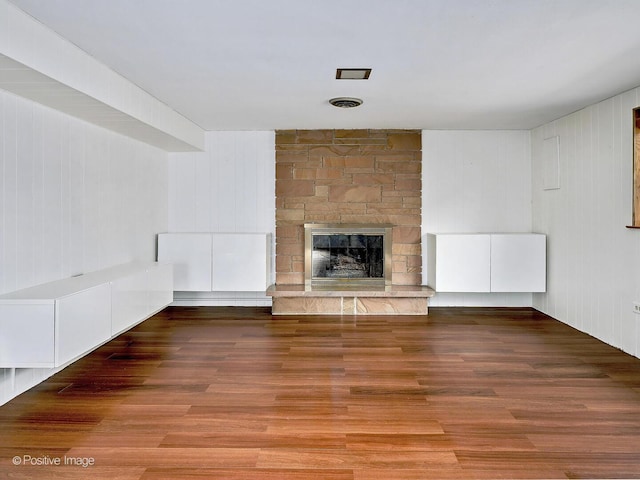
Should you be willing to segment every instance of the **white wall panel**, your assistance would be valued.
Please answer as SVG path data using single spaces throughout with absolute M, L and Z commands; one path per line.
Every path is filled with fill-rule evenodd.
M 540 127 L 532 131 L 533 199 L 533 228 L 548 235 L 548 277 L 547 294 L 534 294 L 534 306 L 549 315 L 636 356 L 640 356 L 638 333 L 639 317 L 632 313 L 632 302 L 640 300 L 640 233 L 625 228 L 632 220 L 632 109 L 639 105 L 638 89 L 626 92 Z M 552 191 L 543 191 L 542 146 L 544 139 L 559 135 L 561 189 Z
M 4 275 L 4 288 L 16 289 L 17 253 L 17 247 L 16 243 L 17 233 L 15 229 L 8 229 L 17 223 L 17 150 L 16 143 L 17 139 L 16 126 L 16 97 L 5 98 L 3 112 L 4 127 L 3 144 L 3 172 L 4 180 L 2 192 L 2 204 L 4 216 L 4 221 L 2 234 L 3 238 L 2 262 L 4 268 L 0 269 Z
M 194 162 L 195 169 L 193 178 L 194 182 L 194 194 L 193 198 L 194 204 L 193 208 L 194 222 L 193 230 L 198 232 L 210 230 L 211 226 L 211 208 L 214 197 L 214 189 L 211 188 L 212 166 L 208 156 L 204 155 L 197 155 Z M 223 210 L 227 210 L 229 206 L 224 204 L 216 204 Z
M 4 154 L 5 150 L 6 138 L 5 132 L 7 131 L 5 119 L 8 110 L 6 107 L 6 98 L 0 95 L 0 132 L 4 133 L 0 137 L 0 152 L 4 152 L 0 155 L 0 186 L 4 186 L 6 177 L 5 168 L 6 159 Z M 0 191 L 0 201 L 2 204 L 2 208 L 0 208 L 0 262 L 6 265 L 4 261 L 4 257 L 6 249 L 6 243 L 5 238 L 6 234 L 5 221 L 5 211 L 6 193 L 4 187 Z M 5 288 L 5 282 L 6 272 L 0 269 L 0 292 Z M 3 376 L 0 372 L 0 382 L 2 382 Z M 0 13 L 2 13 L 2 8 L 0 5 Z M 2 22 L 0 19 L 0 28 Z M 1 396 L 3 391 L 0 391 Z
M 203 153 L 194 153 L 192 154 L 176 154 L 170 155 L 169 168 L 169 230 L 179 232 L 188 232 L 195 228 L 196 222 L 196 212 L 195 208 L 197 193 L 195 187 L 196 169 L 196 165 L 200 157 L 207 155 Z
M 62 126 L 66 123 L 67 119 L 56 115 L 53 111 L 46 109 L 38 109 L 38 114 L 42 116 L 43 160 L 42 174 L 43 190 L 41 210 L 43 223 L 42 232 L 43 263 L 39 267 L 45 282 L 58 279 L 63 277 L 62 252 L 62 232 L 65 226 L 62 222 L 62 150 L 63 131 Z M 30 285 L 20 284 L 15 286 L 12 290 L 22 289 Z M 23 102 L 24 108 L 34 108 L 35 104 Z M 21 126 L 22 129 L 28 126 Z
M 213 177 L 210 181 L 215 187 L 215 193 L 212 198 L 213 202 L 211 205 L 224 205 L 224 208 L 216 208 L 213 215 L 211 227 L 212 231 L 222 232 L 227 231 L 236 232 L 236 215 L 238 211 L 239 202 L 243 203 L 251 201 L 250 197 L 242 198 L 244 194 L 244 183 L 241 177 L 239 178 L 238 170 L 242 171 L 251 167 L 246 163 L 251 160 L 238 156 L 236 145 L 239 140 L 237 134 L 233 132 L 226 133 L 212 132 L 206 138 L 207 146 L 211 146 L 214 156 L 210 157 L 210 161 L 215 165 L 212 171 Z
M 205 153 L 169 153 L 169 231 L 174 233 L 197 232 L 242 233 L 272 233 L 275 238 L 275 133 L 271 131 L 253 132 L 207 132 L 205 136 Z M 181 304 L 210 304 L 243 305 L 270 304 L 270 299 L 260 293 L 248 298 L 246 293 L 233 294 L 226 291 L 223 299 L 210 294 L 207 298 L 194 295 L 188 299 L 181 298 Z M 273 258 L 271 264 L 276 265 Z
M 422 174 L 422 233 L 470 233 L 509 232 L 531 232 L 531 184 L 530 133 L 526 131 L 426 131 L 422 132 L 423 169 Z M 531 306 L 532 298 L 530 293 L 496 293 L 476 294 L 438 293 L 430 301 L 431 306 Z M 423 273 L 425 276 L 427 255 L 423 255 Z M 422 245 L 426 252 L 426 241 Z
M 167 155 L 164 151 L 117 134 L 0 90 L 0 294 L 133 260 L 155 260 L 156 234 L 167 230 L 168 218 L 167 204 L 168 186 Z M 3 371 L 0 377 L 0 403 L 52 374 L 49 369 L 29 369 L 16 372 Z
M 34 174 L 33 161 L 33 111 L 29 109 L 16 109 L 16 126 L 26 125 L 30 128 L 16 128 L 16 156 L 17 168 L 16 172 L 17 198 L 16 224 L 17 226 L 16 249 L 21 268 L 17 272 L 17 284 L 28 284 L 34 281 L 34 265 L 33 256 L 29 254 L 33 251 L 34 234 L 33 215 L 34 210 L 33 199 L 33 184 L 32 179 Z

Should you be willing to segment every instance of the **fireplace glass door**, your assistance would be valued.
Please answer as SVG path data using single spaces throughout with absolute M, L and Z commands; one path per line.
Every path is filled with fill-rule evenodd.
M 305 272 L 307 286 L 340 288 L 351 285 L 356 286 L 383 286 L 390 282 L 389 275 L 389 268 L 385 261 L 391 261 L 384 254 L 390 255 L 390 243 L 391 235 L 387 235 L 391 229 L 384 226 L 369 227 L 360 225 L 356 226 L 337 226 L 308 224 L 304 227 L 311 225 L 310 230 L 306 232 L 306 257 L 305 268 L 309 270 Z
M 343 234 L 318 234 L 313 236 L 312 263 L 312 278 L 384 278 L 383 235 Z

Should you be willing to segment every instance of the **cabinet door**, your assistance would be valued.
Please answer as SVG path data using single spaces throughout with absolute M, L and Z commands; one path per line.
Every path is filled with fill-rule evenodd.
M 267 289 L 268 261 L 268 234 L 213 234 L 213 291 L 263 291 Z
M 159 234 L 158 239 L 158 261 L 173 264 L 173 277 L 174 283 L 173 290 L 178 291 L 212 291 L 212 238 L 210 233 L 179 233 L 177 234 Z
M 148 310 L 147 271 L 141 271 L 113 281 L 111 286 L 112 290 L 112 321 L 111 334 L 116 335 L 126 330 L 133 325 L 146 317 Z
M 491 234 L 491 291 L 496 292 L 544 292 L 546 288 L 546 236 L 541 234 Z
M 147 315 L 150 315 L 162 309 L 173 302 L 173 272 L 172 265 L 168 264 L 157 264 L 149 268 L 147 274 L 148 278 L 149 300 Z
M 62 365 L 93 349 L 107 340 L 111 337 L 111 285 L 106 283 L 56 300 L 55 313 L 56 321 L 56 366 Z
M 443 292 L 489 292 L 491 287 L 490 282 L 490 236 L 481 234 L 459 235 L 455 234 L 447 235 L 436 235 L 436 291 Z
M 55 362 L 54 337 L 54 300 L 46 304 L 8 304 L 0 305 L 0 368 L 30 368 L 53 367 Z

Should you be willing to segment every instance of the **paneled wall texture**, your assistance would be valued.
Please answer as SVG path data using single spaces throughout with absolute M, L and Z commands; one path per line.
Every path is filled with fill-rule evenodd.
M 304 284 L 304 223 L 364 223 L 393 225 L 393 266 L 392 283 L 398 285 L 421 285 L 421 130 L 284 130 L 276 132 L 276 284 Z
M 0 294 L 135 260 L 155 261 L 156 234 L 167 230 L 167 156 L 166 152 L 5 92 L 0 92 Z
M 0 294 L 136 260 L 152 261 L 156 258 L 156 234 L 167 230 L 168 169 L 166 152 L 0 90 Z M 0 404 L 22 392 L 55 373 L 53 369 L 26 369 L 0 369 Z
M 423 185 L 422 206 L 423 214 L 422 233 L 530 232 L 532 228 L 530 132 L 521 130 L 497 131 L 464 131 L 426 130 L 422 132 L 423 152 Z M 429 300 L 429 306 L 462 306 L 531 307 L 533 294 L 524 292 L 512 293 L 468 293 L 439 292 Z M 428 255 L 423 255 L 423 272 L 425 272 Z
M 547 293 L 533 295 L 534 308 L 640 358 L 640 316 L 633 313 L 633 302 L 640 302 L 640 231 L 624 228 L 632 222 L 633 188 L 633 109 L 640 104 L 640 87 L 620 94 L 532 130 L 533 212 L 533 229 L 547 235 L 549 256 L 547 267 Z M 559 136 L 559 154 L 560 189 L 544 190 L 544 139 Z

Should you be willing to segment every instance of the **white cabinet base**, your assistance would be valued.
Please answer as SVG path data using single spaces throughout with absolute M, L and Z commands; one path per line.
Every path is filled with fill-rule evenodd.
M 212 238 L 210 233 L 186 233 L 182 234 L 158 234 L 158 262 L 174 264 L 174 291 L 210 291 L 212 279 Z
M 37 368 L 52 367 L 55 363 L 55 324 L 51 320 L 55 313 L 55 305 L 52 301 L 44 303 L 0 305 L 0 368 L 25 366 Z
M 0 296 L 0 368 L 51 368 L 63 366 L 85 354 L 170 304 L 173 299 L 171 265 L 161 265 L 153 263 L 131 263 L 21 290 Z
M 435 278 L 438 291 L 483 292 L 491 292 L 490 272 L 491 270 L 490 239 L 489 235 L 437 235 L 437 254 Z
M 492 233 L 490 234 L 427 234 L 427 272 L 428 284 L 438 292 L 480 293 L 493 292 L 544 292 L 546 288 L 546 235 L 531 233 L 514 233 L 506 234 Z
M 265 292 L 270 283 L 271 247 L 271 235 L 267 233 L 164 233 L 158 235 L 158 261 L 174 264 L 174 290 L 182 292 Z
M 106 342 L 111 336 L 111 285 L 107 283 L 96 286 L 77 293 L 66 296 L 56 300 L 55 317 L 56 341 L 55 340 L 56 357 L 55 366 L 59 366 L 79 357 L 92 347 Z
M 491 234 L 491 290 L 497 292 L 544 292 L 546 288 L 546 239 L 544 235 Z

